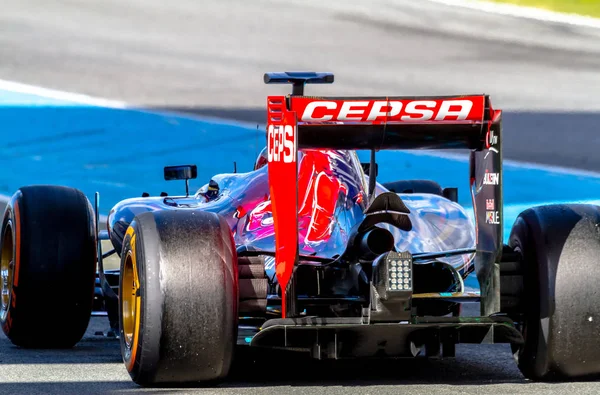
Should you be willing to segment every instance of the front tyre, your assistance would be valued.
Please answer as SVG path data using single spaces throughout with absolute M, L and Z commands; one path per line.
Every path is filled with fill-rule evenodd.
M 121 257 L 120 303 L 119 312 L 121 349 L 124 362 L 133 381 L 141 385 L 172 384 L 211 382 L 225 377 L 229 372 L 237 337 L 238 303 L 237 258 L 232 235 L 225 219 L 213 213 L 181 210 L 142 213 L 133 220 L 125 235 Z

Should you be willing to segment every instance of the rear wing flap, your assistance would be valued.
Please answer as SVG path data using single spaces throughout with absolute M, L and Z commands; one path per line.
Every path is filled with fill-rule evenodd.
M 342 149 L 442 149 L 462 148 L 479 149 L 484 139 L 486 122 L 492 117 L 492 112 L 489 97 L 484 95 L 469 95 L 428 98 L 420 97 L 380 97 L 348 98 L 340 97 L 324 98 L 293 96 L 285 98 L 289 110 L 297 113 L 298 139 L 299 148 Z M 280 101 L 281 97 L 274 100 Z

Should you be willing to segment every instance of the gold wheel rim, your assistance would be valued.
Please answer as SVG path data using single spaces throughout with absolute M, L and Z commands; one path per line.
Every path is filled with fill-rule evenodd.
M 13 281 L 14 269 L 15 262 L 14 255 L 14 247 L 12 228 L 9 222 L 4 230 L 4 236 L 2 242 L 2 247 L 0 259 L 0 272 L 1 294 L 1 304 L 0 315 L 4 321 L 8 312 L 11 301 Z
M 137 343 L 137 333 L 139 329 L 139 309 L 140 301 L 139 282 L 134 254 L 130 250 L 127 254 L 122 274 L 123 278 L 122 280 L 123 284 L 122 295 L 120 295 L 122 306 L 123 315 L 122 320 L 124 339 L 128 348 L 133 349 L 134 342 Z

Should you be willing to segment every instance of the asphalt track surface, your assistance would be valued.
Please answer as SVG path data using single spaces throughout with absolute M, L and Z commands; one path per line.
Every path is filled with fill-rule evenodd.
M 132 103 L 258 122 L 263 121 L 265 95 L 288 92 L 288 87 L 265 87 L 261 75 L 268 70 L 334 70 L 337 81 L 332 87 L 309 87 L 311 93 L 336 95 L 433 94 L 491 92 L 496 106 L 505 108 L 505 157 L 534 162 L 600 170 L 600 159 L 597 154 L 600 125 L 600 31 L 492 15 L 412 1 L 373 1 L 369 7 L 341 1 L 222 1 L 203 4 L 190 0 L 180 0 L 176 8 L 160 0 L 126 0 L 86 1 L 0 0 L 0 78 L 125 101 Z M 326 393 L 330 394 L 403 393 L 425 394 L 548 393 L 588 394 L 600 392 L 600 385 L 593 383 L 549 384 L 529 383 L 519 374 L 506 345 L 459 346 L 457 360 L 345 364 L 319 364 L 271 356 L 237 366 L 230 381 L 216 388 L 186 389 L 182 392 L 226 394 Z M 0 393 L 85 393 L 130 392 L 135 390 L 120 360 L 118 342 L 94 335 L 95 330 L 107 329 L 102 318 L 93 318 L 87 337 L 72 351 L 19 351 L 5 338 L 0 338 Z M 291 362 L 301 363 L 290 373 L 285 370 Z

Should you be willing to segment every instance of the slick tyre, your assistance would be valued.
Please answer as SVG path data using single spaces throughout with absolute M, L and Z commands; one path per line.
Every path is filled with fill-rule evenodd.
M 83 336 L 89 323 L 93 303 L 96 261 L 95 217 L 90 203 L 83 193 L 75 189 L 58 186 L 27 186 L 19 189 L 12 197 L 5 210 L 1 230 L 1 294 L 0 323 L 5 334 L 15 345 L 28 348 L 68 348 L 74 346 Z
M 381 184 L 390 191 L 396 193 L 420 193 L 433 194 L 443 196 L 443 191 L 440 185 L 434 181 L 426 180 L 402 180 L 391 182 Z
M 521 303 L 523 318 L 522 332 L 526 343 L 515 354 L 520 369 L 524 376 L 530 379 L 543 381 L 566 380 L 600 373 L 600 287 L 600 207 L 588 205 L 552 205 L 529 209 L 519 215 L 511 231 L 509 245 L 521 255 L 524 287 Z
M 142 213 L 133 220 L 126 232 L 121 258 L 120 302 L 119 311 L 121 349 L 124 362 L 133 381 L 144 386 L 201 383 L 207 384 L 223 378 L 229 373 L 237 338 L 238 303 L 237 259 L 235 246 L 229 226 L 223 217 L 213 213 L 181 210 Z

